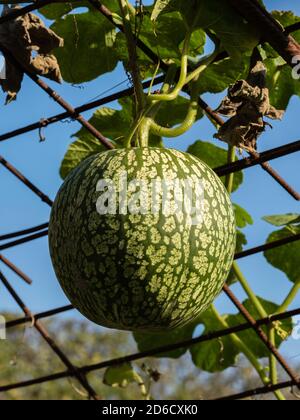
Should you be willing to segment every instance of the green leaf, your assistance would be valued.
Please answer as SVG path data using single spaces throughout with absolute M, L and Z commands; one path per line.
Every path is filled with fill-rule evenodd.
M 188 2 L 185 0 L 175 0 L 173 4 L 174 8 L 179 9 L 186 19 L 188 24 L 191 25 L 195 22 L 195 18 L 198 11 L 199 11 L 199 18 L 197 22 L 198 26 L 205 30 L 209 30 L 216 34 L 217 37 L 222 40 L 222 45 L 231 56 L 236 58 L 240 56 L 241 53 L 252 51 L 259 41 L 260 35 L 256 28 L 246 22 L 235 10 L 229 3 L 221 0 L 189 0 Z
M 55 54 L 57 58 L 65 81 L 78 84 L 92 80 L 105 73 L 113 71 L 118 63 L 118 59 L 114 49 L 116 38 L 116 31 L 113 25 L 102 15 L 96 11 L 75 15 L 69 15 L 56 21 L 50 28 L 65 40 L 65 44 L 63 48 L 56 49 Z
M 155 25 L 150 20 L 147 16 L 144 17 L 142 26 L 139 37 L 143 41 L 155 52 L 158 54 L 161 59 L 180 59 L 182 52 L 182 46 L 186 33 L 186 27 L 178 11 L 167 15 L 162 15 Z M 197 56 L 203 53 L 206 36 L 203 30 L 194 31 L 191 41 L 190 48 L 190 56 Z
M 280 227 L 292 224 L 296 224 L 300 223 L 300 215 L 298 214 L 294 214 L 290 213 L 290 214 L 267 216 L 263 217 L 263 221 L 264 220 L 270 224 L 276 226 L 276 227 Z
M 271 265 L 285 273 L 291 282 L 296 283 L 300 281 L 300 266 L 299 262 L 300 256 L 300 240 L 299 241 L 266 251 L 264 254 L 267 260 Z M 280 240 L 300 233 L 300 226 L 289 226 L 281 230 L 273 232 L 268 238 L 267 243 Z
M 133 336 L 137 344 L 139 352 L 141 352 L 153 349 L 162 346 L 174 344 L 183 341 L 191 339 L 196 326 L 198 322 L 194 322 L 182 328 L 178 328 L 171 331 L 167 331 L 162 334 L 152 334 L 137 332 L 134 333 Z M 160 358 L 164 357 L 171 358 L 178 358 L 185 354 L 187 350 L 186 348 L 182 348 L 167 353 L 163 353 L 153 356 Z
M 294 79 L 290 66 L 286 64 L 281 58 L 269 58 L 264 61 L 267 68 L 267 85 L 270 91 L 270 102 L 275 108 L 285 110 L 289 103 L 291 98 L 295 95 L 300 96 L 300 85 L 299 80 Z
M 192 346 L 190 350 L 194 364 L 199 368 L 205 371 L 212 373 L 222 371 L 235 365 L 240 352 L 229 336 L 225 337 L 198 344 L 199 345 Z M 269 354 L 269 350 L 257 335 L 253 329 L 250 329 L 236 334 L 246 345 L 249 350 L 258 358 L 266 358 Z M 200 321 L 205 327 L 204 335 L 213 331 L 223 330 L 222 324 L 214 312 L 211 308 L 200 317 Z M 277 349 L 285 341 L 292 332 L 293 328 L 293 323 L 291 318 L 275 324 L 276 338 L 276 343 Z M 235 314 L 233 315 L 225 315 L 221 317 L 231 328 L 246 322 L 242 314 Z M 276 313 L 279 307 L 272 302 L 259 298 L 261 303 L 269 315 Z M 242 303 L 255 319 L 260 318 L 254 306 L 249 299 Z M 264 330 L 267 334 L 267 327 L 263 327 Z
M 251 329 L 243 331 L 237 334 L 239 337 L 254 354 L 257 358 L 261 358 L 268 357 L 270 353 L 268 349 L 255 332 Z M 293 323 L 291 318 L 290 318 L 280 322 L 275 323 L 276 329 L 276 347 L 279 348 L 281 344 L 285 341 L 292 332 L 293 327 Z M 279 308 L 279 306 L 272 302 L 264 300 L 263 298 L 258 297 L 261 303 L 268 315 L 276 313 Z M 226 320 L 228 324 L 232 327 L 245 323 L 245 319 L 242 314 L 238 314 L 234 315 L 228 315 Z M 245 307 L 255 319 L 260 319 L 260 316 L 252 302 L 249 299 L 242 303 Z M 264 332 L 267 334 L 268 330 L 268 327 L 263 327 Z
M 91 8 L 91 6 L 88 0 L 78 0 L 75 2 L 56 3 L 50 4 L 40 9 L 40 13 L 46 18 L 50 20 L 56 20 L 72 12 L 78 8 Z
M 207 69 L 202 73 L 199 79 L 200 90 L 200 94 L 207 92 L 214 93 L 218 93 L 223 91 L 229 87 L 229 86 L 239 79 L 242 79 L 246 77 L 247 72 L 249 65 L 249 56 L 241 55 L 236 58 L 227 58 L 219 62 L 209 65 Z
M 237 204 L 233 204 L 234 209 L 235 211 L 235 215 L 236 219 L 237 227 L 241 228 L 245 228 L 247 225 L 251 225 L 253 224 L 253 220 L 250 214 L 244 209 L 238 205 Z
M 239 351 L 233 343 L 230 337 L 227 336 L 222 338 L 200 343 L 191 347 L 190 352 L 195 365 L 202 370 L 212 373 L 222 371 L 234 365 L 239 354 Z M 202 335 L 223 329 L 222 325 L 211 308 L 200 317 L 200 323 L 206 327 Z M 226 316 L 221 318 L 226 319 Z
M 116 387 L 125 388 L 131 383 L 136 382 L 136 377 L 135 372 L 130 363 L 126 363 L 121 365 L 109 367 L 105 372 L 103 382 L 104 384 L 112 387 Z
M 227 163 L 227 152 L 226 150 L 216 146 L 211 143 L 201 141 L 197 141 L 188 148 L 188 152 L 202 160 L 212 168 L 216 168 L 223 165 Z M 236 191 L 243 182 L 243 175 L 242 171 L 235 174 L 233 191 Z M 225 181 L 225 177 L 223 177 L 222 180 Z
M 172 0 L 156 0 L 153 9 L 151 16 L 151 20 L 155 22 L 161 13 L 167 9 L 171 4 L 174 1 Z

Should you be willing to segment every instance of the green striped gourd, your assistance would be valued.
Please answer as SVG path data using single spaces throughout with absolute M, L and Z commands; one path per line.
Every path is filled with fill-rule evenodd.
M 50 251 L 55 271 L 64 291 L 74 306 L 89 319 L 103 326 L 120 329 L 153 332 L 179 327 L 193 320 L 210 305 L 220 292 L 229 273 L 232 264 L 236 240 L 236 230 L 234 214 L 229 195 L 221 181 L 209 167 L 194 156 L 174 150 L 153 148 L 115 149 L 92 156 L 79 165 L 67 178 L 59 191 L 52 210 L 49 232 Z M 154 179 L 181 180 L 192 179 L 201 181 L 204 191 L 202 202 L 202 219 L 198 224 L 191 223 L 191 214 L 184 207 L 182 212 L 175 213 L 162 211 L 162 194 L 159 194 L 157 211 L 133 214 L 125 212 L 118 201 L 115 214 L 100 214 L 96 207 L 99 199 L 98 182 L 102 179 L 109 179 L 117 186 L 126 171 L 128 182 L 137 179 L 149 182 Z M 168 198 L 168 204 L 172 207 L 176 198 L 171 194 Z M 150 201 L 150 190 L 144 193 L 145 202 Z M 133 199 L 133 192 L 128 189 L 126 200 Z

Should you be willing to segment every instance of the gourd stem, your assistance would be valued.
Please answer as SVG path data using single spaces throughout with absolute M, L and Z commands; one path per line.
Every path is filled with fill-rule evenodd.
M 256 295 L 252 290 L 247 280 L 240 269 L 237 263 L 235 261 L 233 264 L 233 270 L 236 276 L 247 295 L 261 317 L 264 318 L 268 316 L 268 315 L 263 306 L 259 300 Z M 270 353 L 269 358 L 269 365 L 270 377 L 269 379 L 272 384 L 278 384 L 277 361 L 274 355 Z M 234 173 L 226 177 L 225 185 L 229 193 L 231 194 L 233 189 L 234 177 Z M 236 158 L 236 153 L 235 155 L 236 148 L 229 146 L 228 153 L 228 163 L 233 163 Z M 275 331 L 272 325 L 269 331 L 269 340 L 275 347 L 276 341 Z M 285 400 L 285 398 L 281 391 L 275 391 L 274 393 L 275 397 L 279 400 Z
M 226 176 L 225 185 L 226 188 L 229 194 L 231 194 L 233 190 L 234 182 L 234 173 L 231 173 Z M 236 158 L 236 147 L 232 146 L 229 146 L 228 155 L 228 163 L 232 163 L 235 162 Z
M 300 290 L 300 279 L 299 281 L 295 283 L 293 287 L 284 301 L 277 311 L 277 314 L 282 314 L 280 313 L 286 312 L 295 299 L 297 295 Z
M 177 137 L 187 132 L 194 124 L 197 118 L 198 112 L 198 97 L 199 89 L 196 82 L 194 82 L 192 89 L 191 99 L 188 111 L 186 117 L 180 126 L 172 128 L 163 127 L 158 124 L 153 120 L 150 127 L 151 132 L 159 136 L 170 138 Z
M 178 82 L 176 86 L 173 91 L 169 93 L 159 94 L 149 94 L 147 99 L 151 102 L 156 101 L 162 102 L 160 101 L 172 101 L 176 99 L 182 90 L 185 84 L 187 76 L 188 70 L 188 56 L 190 40 L 191 40 L 192 30 L 189 30 L 185 38 L 183 49 L 181 61 L 180 74 Z
M 144 148 L 148 146 L 149 139 L 147 139 L 147 135 L 149 138 L 150 128 L 150 123 L 158 112 L 162 102 L 157 102 L 155 101 L 149 105 L 147 109 L 143 111 L 142 115 L 135 121 L 125 142 L 125 147 L 130 149 L 133 137 L 138 133 L 143 137 L 142 142 Z M 171 65 L 167 73 L 166 78 L 161 90 L 162 93 L 166 93 L 168 92 L 173 81 L 175 77 L 177 68 L 176 65 Z
M 243 274 L 240 269 L 237 263 L 235 261 L 233 264 L 233 270 L 235 274 L 247 295 L 255 307 L 258 313 L 261 318 L 265 318 L 269 316 L 268 315 L 263 306 L 255 294 L 252 290 L 248 282 Z

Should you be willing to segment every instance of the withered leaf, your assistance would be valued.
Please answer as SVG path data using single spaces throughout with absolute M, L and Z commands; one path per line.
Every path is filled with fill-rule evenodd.
M 7 103 L 15 99 L 20 90 L 24 74 L 23 69 L 27 70 L 32 73 L 43 76 L 60 83 L 62 79 L 59 65 L 54 55 L 51 55 L 51 51 L 56 48 L 63 46 L 64 40 L 47 27 L 39 17 L 32 13 L 28 13 L 11 21 L 4 23 L 0 26 L 0 45 L 7 49 L 21 66 L 18 66 L 6 56 L 6 78 L 0 81 L 3 91 L 7 93 Z M 2 15 L 6 15 L 19 6 L 4 6 Z
M 236 146 L 241 149 L 252 150 L 256 150 L 258 138 L 268 124 L 263 118 L 267 117 L 274 120 L 283 118 L 284 111 L 277 110 L 270 104 L 269 95 L 269 91 L 266 85 L 266 68 L 262 62 L 258 61 L 251 71 L 247 80 L 239 80 L 228 88 L 228 95 L 224 99 L 216 112 L 231 118 L 220 129 L 214 137 L 234 146 Z

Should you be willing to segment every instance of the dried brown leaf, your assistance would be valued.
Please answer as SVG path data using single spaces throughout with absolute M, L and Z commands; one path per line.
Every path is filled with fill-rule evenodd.
M 5 23 L 0 26 L 0 44 L 6 48 L 21 66 L 18 66 L 10 61 L 9 57 L 6 57 L 6 79 L 1 81 L 2 90 L 7 93 L 7 102 L 13 101 L 20 90 L 24 74 L 23 69 L 35 74 L 46 77 L 59 83 L 62 81 L 59 65 L 54 55 L 51 55 L 51 51 L 56 48 L 63 46 L 63 39 L 56 35 L 51 29 L 47 28 L 43 21 L 33 13 L 29 13 L 14 20 Z M 2 15 L 6 15 L 19 6 L 4 6 Z
M 236 146 L 241 149 L 255 150 L 257 147 L 257 139 L 269 124 L 263 120 L 266 117 L 273 119 L 282 119 L 284 112 L 276 109 L 270 104 L 269 91 L 266 87 L 266 69 L 263 63 L 259 61 L 251 71 L 247 80 L 240 80 L 228 88 L 228 96 L 226 96 L 219 107 L 216 111 L 230 118 L 219 130 L 215 137 L 233 146 Z

